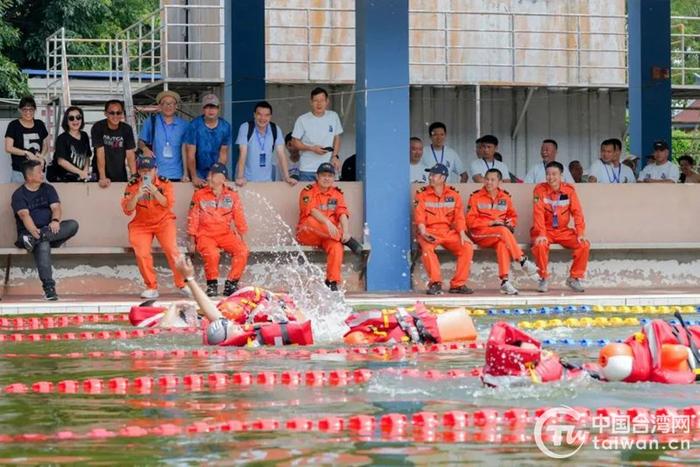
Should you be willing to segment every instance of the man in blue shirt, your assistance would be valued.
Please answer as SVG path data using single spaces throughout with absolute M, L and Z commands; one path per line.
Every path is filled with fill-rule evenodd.
M 228 153 L 232 138 L 231 125 L 219 116 L 220 102 L 217 96 L 213 94 L 204 95 L 202 102 L 203 114 L 191 122 L 185 134 L 183 142 L 186 146 L 187 160 L 187 165 L 191 178 L 192 183 L 197 187 L 204 187 L 211 166 L 217 162 L 226 165 L 228 158 Z
M 235 181 L 237 185 L 244 186 L 247 181 L 258 182 L 267 182 L 274 181 L 276 169 L 274 162 L 275 155 L 281 170 L 280 173 L 284 176 L 283 180 L 293 186 L 297 181 L 289 176 L 286 155 L 284 151 L 284 135 L 280 127 L 271 121 L 272 107 L 266 100 L 257 103 L 254 109 L 253 120 L 241 124 L 236 142 L 239 147 L 239 157 Z
M 150 157 L 156 160 L 159 175 L 173 181 L 180 181 L 189 182 L 189 178 L 184 170 L 186 166 L 186 154 L 182 143 L 184 135 L 189 125 L 187 121 L 176 115 L 177 105 L 180 101 L 180 95 L 173 91 L 162 91 L 157 95 L 156 100 L 160 109 L 160 113 L 153 115 L 145 120 L 140 133 L 138 145 L 145 157 Z

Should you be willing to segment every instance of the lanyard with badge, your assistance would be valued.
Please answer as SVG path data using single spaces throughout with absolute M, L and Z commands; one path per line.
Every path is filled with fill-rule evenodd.
M 496 160 L 493 161 L 491 167 L 489 167 L 488 162 L 486 160 L 482 159 L 486 167 L 486 169 L 487 171 L 495 167 Z
M 618 183 L 619 185 L 621 178 L 621 174 L 622 164 L 620 164 L 618 168 L 617 175 L 615 175 L 615 171 L 614 167 L 611 168 L 611 172 L 608 172 L 607 164 L 603 164 L 610 183 Z M 612 177 L 611 175 L 612 172 Z
M 260 151 L 259 156 L 259 167 L 266 167 L 266 155 L 264 147 L 267 136 L 269 129 L 269 125 L 266 127 L 264 135 L 260 138 L 260 133 L 257 128 L 254 129 L 254 133 L 256 137 Z
M 559 205 L 559 201 L 561 197 L 561 192 L 557 193 L 556 199 L 552 197 L 552 227 L 556 229 L 557 228 L 559 227 L 559 220 L 558 215 Z
M 161 115 L 159 119 L 163 129 L 165 141 L 165 145 L 163 151 L 163 158 L 172 158 L 174 154 L 167 128 L 168 126 Z
M 438 161 L 435 150 L 434 149 L 432 144 L 430 145 L 433 156 L 436 163 L 443 164 L 444 159 L 444 155 L 445 147 L 443 146 L 442 148 L 440 161 Z

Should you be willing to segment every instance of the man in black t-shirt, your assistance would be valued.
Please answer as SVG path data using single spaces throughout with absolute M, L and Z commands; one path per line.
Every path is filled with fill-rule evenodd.
M 5 152 L 11 155 L 12 161 L 12 173 L 11 182 L 23 184 L 22 165 L 26 160 L 37 160 L 43 162 L 48 151 L 48 132 L 43 122 L 34 118 L 36 110 L 36 103 L 32 96 L 21 98 L 19 105 L 20 118 L 10 122 L 5 133 Z
M 134 133 L 131 126 L 122 121 L 124 114 L 124 106 L 122 102 L 117 100 L 110 100 L 105 105 L 105 113 L 106 119 L 96 122 L 91 129 L 92 142 L 95 152 L 93 167 L 93 173 L 98 174 L 99 187 L 106 188 L 113 182 L 128 182 L 127 163 L 131 174 L 136 174 Z
M 11 205 L 16 219 L 18 235 L 17 246 L 26 248 L 29 252 L 33 252 L 35 262 L 42 285 L 46 299 L 54 301 L 58 299 L 55 288 L 55 282 L 52 277 L 51 248 L 59 247 L 78 232 L 78 223 L 74 220 L 61 220 L 62 214 L 59 197 L 54 187 L 44 182 L 44 176 L 41 162 L 30 160 L 23 165 L 23 175 L 26 182 L 12 194 Z

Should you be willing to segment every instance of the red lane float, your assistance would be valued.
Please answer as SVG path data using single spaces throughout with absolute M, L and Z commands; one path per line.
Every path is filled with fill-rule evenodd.
M 37 317 L 18 317 L 12 318 L 4 317 L 0 318 L 0 329 L 43 329 L 62 328 L 76 326 L 86 323 L 118 323 L 128 321 L 128 314 L 96 313 L 94 314 L 62 315 Z
M 52 434 L 32 433 L 0 435 L 0 443 L 63 441 L 68 440 L 100 440 L 119 437 L 132 438 L 150 436 L 173 436 L 220 432 L 265 432 L 296 431 L 327 433 L 349 432 L 370 439 L 401 439 L 409 434 L 417 441 L 506 443 L 532 442 L 531 423 L 551 408 L 542 408 L 531 411 L 518 407 L 507 409 L 482 409 L 469 412 L 453 411 L 443 412 L 390 413 L 379 416 L 364 414 L 351 414 L 343 416 L 328 415 L 315 419 L 304 417 L 294 417 L 286 419 L 270 418 L 261 418 L 244 421 L 238 420 L 214 420 L 210 418 L 192 421 L 187 424 L 177 424 L 170 421 L 147 427 L 130 425 L 109 429 L 102 426 L 94 427 L 83 433 L 65 430 Z M 652 414 L 657 417 L 664 417 L 670 414 L 687 417 L 690 423 L 688 430 L 681 433 L 660 434 L 657 439 L 663 442 L 684 439 L 700 441 L 700 405 L 681 408 L 665 408 L 652 409 L 632 408 L 625 410 L 617 408 L 579 409 L 579 420 L 589 421 L 592 413 L 602 419 L 626 414 L 637 423 L 639 414 Z M 645 434 L 639 439 L 646 439 L 650 436 Z M 635 436 L 625 435 L 626 440 Z M 615 436 L 605 434 L 608 439 Z M 650 424 L 653 420 L 645 419 Z

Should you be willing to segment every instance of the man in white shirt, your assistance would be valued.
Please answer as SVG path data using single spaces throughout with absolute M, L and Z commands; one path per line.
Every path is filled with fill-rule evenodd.
M 445 145 L 446 135 L 446 125 L 441 122 L 433 122 L 429 127 L 429 135 L 432 143 L 429 146 L 424 148 L 422 159 L 422 164 L 427 168 L 432 167 L 436 164 L 443 164 L 448 168 L 449 172 L 447 183 L 455 183 L 466 182 L 468 178 L 466 169 L 462 160 L 454 150 Z
M 552 139 L 546 139 L 542 141 L 540 153 L 543 162 L 538 162 L 532 165 L 525 178 L 523 183 L 529 183 L 536 184 L 546 182 L 546 172 L 545 168 L 548 163 L 556 160 L 556 158 L 558 151 L 558 143 Z M 567 183 L 575 183 L 575 182 L 567 167 L 565 165 L 562 176 L 563 181 Z
M 500 161 L 496 160 L 495 156 L 498 145 L 498 139 L 492 135 L 485 135 L 480 138 L 481 152 L 482 158 L 472 161 L 469 172 L 474 182 L 480 183 L 484 183 L 484 175 L 487 170 L 494 168 L 499 170 L 503 177 L 503 182 L 509 182 L 509 178 L 510 171 L 507 165 Z
M 588 183 L 594 183 L 618 184 L 621 183 L 635 183 L 636 181 L 634 174 L 630 168 L 620 162 L 622 144 L 619 139 L 614 138 L 605 140 L 601 144 L 601 148 L 600 152 L 601 158 L 593 163 L 589 169 Z
M 344 132 L 340 120 L 336 112 L 327 109 L 329 101 L 327 90 L 318 87 L 311 90 L 311 111 L 304 114 L 297 118 L 292 133 L 294 147 L 300 151 L 299 180 L 312 182 L 316 181 L 316 170 L 321 164 L 330 162 L 335 168 L 337 174 L 341 169 L 341 164 L 339 156 L 341 142 L 340 135 Z
M 424 148 L 423 143 L 421 139 L 417 137 L 410 137 L 410 183 L 427 183 L 427 173 L 425 172 L 426 166 L 422 163 L 422 159 Z
M 638 181 L 648 183 L 677 183 L 679 179 L 680 175 L 678 166 L 669 160 L 669 145 L 664 141 L 657 141 L 653 143 L 654 155 L 654 162 L 646 165 L 639 175 Z

